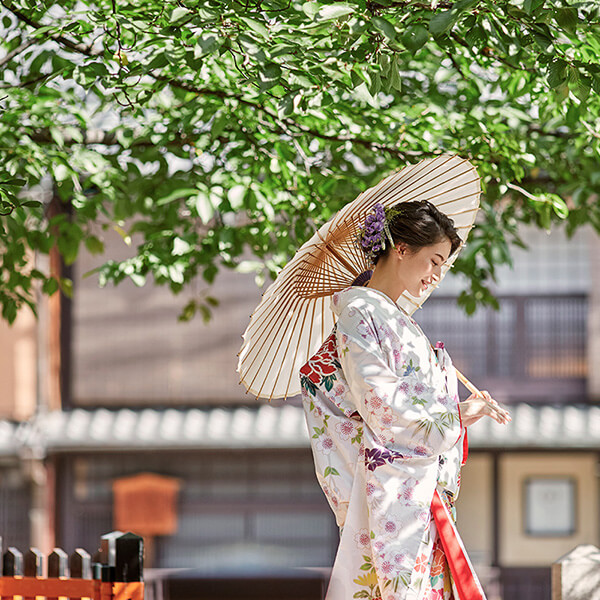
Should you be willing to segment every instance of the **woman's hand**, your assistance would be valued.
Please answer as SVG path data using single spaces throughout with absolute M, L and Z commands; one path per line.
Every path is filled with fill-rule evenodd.
M 487 391 L 483 391 L 479 394 L 473 394 L 464 401 L 460 402 L 459 406 L 462 422 L 465 427 L 472 425 L 483 417 L 488 416 L 492 418 L 500 424 L 505 424 L 511 421 L 510 414 L 505 409 L 501 408 L 498 404 L 490 395 Z

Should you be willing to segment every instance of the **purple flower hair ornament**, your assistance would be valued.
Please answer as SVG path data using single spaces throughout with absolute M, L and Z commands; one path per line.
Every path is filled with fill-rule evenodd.
M 392 247 L 394 243 L 389 227 L 388 222 L 392 212 L 395 217 L 400 211 L 396 208 L 386 210 L 381 203 L 377 203 L 374 207 L 373 211 L 366 216 L 364 224 L 359 230 L 357 240 L 360 246 L 368 257 L 373 261 L 386 249 L 388 241 Z

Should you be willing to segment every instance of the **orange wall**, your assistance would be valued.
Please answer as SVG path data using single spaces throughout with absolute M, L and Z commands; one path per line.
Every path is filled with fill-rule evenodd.
M 36 404 L 37 369 L 36 362 L 37 347 L 36 334 L 36 319 L 28 308 L 24 308 L 11 327 L 4 320 L 0 320 L 0 418 L 15 420 L 26 420 L 34 413 Z

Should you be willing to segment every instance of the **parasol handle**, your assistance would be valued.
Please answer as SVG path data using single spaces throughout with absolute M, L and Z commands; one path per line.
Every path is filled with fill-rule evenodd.
M 481 392 L 479 391 L 477 387 L 468 380 L 459 370 L 455 368 L 455 370 L 457 377 L 470 392 L 477 395 L 482 396 Z

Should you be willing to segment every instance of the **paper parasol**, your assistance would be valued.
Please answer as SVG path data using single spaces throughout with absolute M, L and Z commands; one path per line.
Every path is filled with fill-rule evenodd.
M 404 201 L 428 200 L 452 219 L 464 244 L 473 225 L 479 205 L 480 179 L 474 167 L 465 159 L 452 155 L 444 154 L 406 167 L 390 175 L 345 206 L 316 232 L 297 252 L 266 291 L 260 303 L 253 313 L 239 354 L 238 371 L 248 393 L 267 399 L 286 398 L 300 393 L 299 369 L 320 347 L 335 323 L 335 316 L 330 308 L 330 296 L 352 284 L 358 276 L 372 267 L 354 240 L 367 215 L 378 202 L 388 207 Z M 419 308 L 440 281 L 417 299 L 406 292 L 398 299 L 398 303 L 409 315 Z M 456 258 L 456 252 L 442 267 L 440 282 Z

